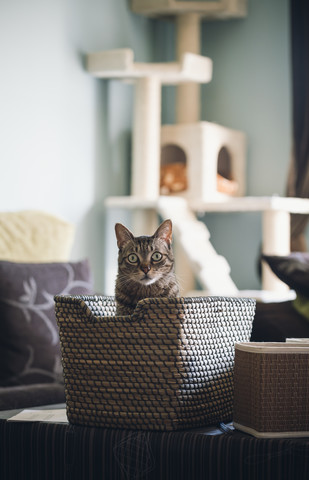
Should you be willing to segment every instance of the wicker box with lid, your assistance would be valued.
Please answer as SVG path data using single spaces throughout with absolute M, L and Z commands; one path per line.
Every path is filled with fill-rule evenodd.
M 259 437 L 290 437 L 309 436 L 309 344 L 300 342 L 286 343 L 251 343 L 236 344 L 235 351 L 234 388 L 235 388 L 233 421 L 236 428 Z

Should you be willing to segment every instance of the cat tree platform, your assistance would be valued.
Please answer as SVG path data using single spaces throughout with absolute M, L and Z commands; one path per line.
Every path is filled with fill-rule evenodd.
M 192 1 L 170 0 L 131 0 L 131 8 L 133 12 L 147 16 L 153 17 L 164 16 L 179 15 L 193 12 L 199 14 L 202 18 L 213 19 L 244 18 L 247 14 L 247 0 L 222 0 L 212 1 L 206 0 Z
M 177 84 L 183 82 L 189 82 L 206 83 L 210 81 L 212 77 L 212 61 L 206 57 L 192 53 L 184 53 L 179 62 L 147 63 L 134 62 L 134 52 L 130 49 L 119 49 L 92 53 L 87 56 L 87 70 L 94 76 L 98 78 L 114 78 L 130 80 L 150 77 L 158 80 L 162 84 Z

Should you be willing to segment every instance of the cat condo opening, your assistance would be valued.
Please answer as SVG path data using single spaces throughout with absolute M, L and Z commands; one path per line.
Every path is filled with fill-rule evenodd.
M 187 179 L 187 156 L 184 150 L 178 146 L 173 144 L 169 144 L 164 146 L 161 150 L 160 184 L 160 192 L 162 195 L 175 194 L 186 191 L 188 186 Z
M 224 145 L 220 150 L 218 154 L 217 167 L 217 190 L 218 192 L 230 195 L 236 195 L 239 187 L 237 181 L 233 178 L 232 162 L 231 155 L 228 149 Z

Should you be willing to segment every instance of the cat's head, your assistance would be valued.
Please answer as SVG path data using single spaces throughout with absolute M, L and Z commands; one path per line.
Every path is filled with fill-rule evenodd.
M 171 220 L 165 220 L 158 228 L 152 236 L 143 236 L 135 237 L 126 227 L 119 223 L 115 225 L 117 244 L 119 249 L 118 258 L 118 275 L 126 276 L 132 281 L 137 282 L 143 285 L 151 285 L 172 271 L 174 260 L 171 246 L 172 240 L 172 224 Z

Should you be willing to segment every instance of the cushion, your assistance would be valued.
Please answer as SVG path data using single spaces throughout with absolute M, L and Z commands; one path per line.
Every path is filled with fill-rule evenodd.
M 0 261 L 0 386 L 53 382 L 58 382 L 62 380 L 62 374 L 59 338 L 54 309 L 54 294 L 92 294 L 93 290 L 89 262 L 85 260 L 74 263 L 16 263 L 4 261 Z
M 42 384 L 36 384 L 0 387 L 0 411 L 5 410 L 19 409 L 45 405 L 51 405 L 63 403 L 65 402 L 65 396 L 64 385 L 56 383 L 44 383 Z
M 75 229 L 73 225 L 55 216 L 39 211 L 21 211 L 19 212 L 0 212 L 0 259 L 17 262 L 55 262 L 68 261 L 74 237 Z
M 281 280 L 297 292 L 309 298 L 309 253 L 305 252 L 294 252 L 286 256 L 280 256 L 262 255 L 262 259 L 266 261 L 272 270 L 277 276 Z
M 285 342 L 287 338 L 309 338 L 309 322 L 300 314 L 294 309 L 293 301 L 287 301 L 283 302 L 269 303 L 256 302 L 256 310 L 251 337 L 251 341 L 256 342 Z

